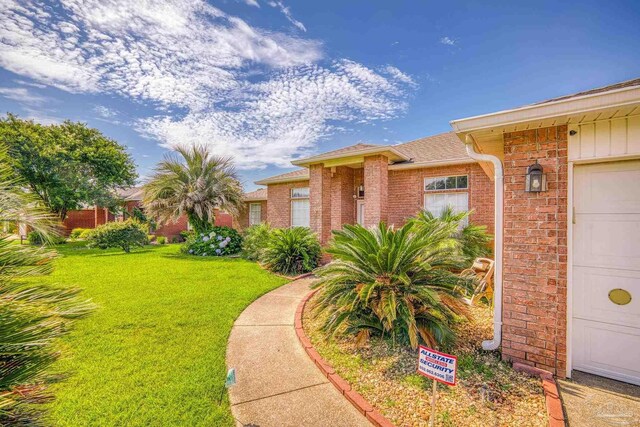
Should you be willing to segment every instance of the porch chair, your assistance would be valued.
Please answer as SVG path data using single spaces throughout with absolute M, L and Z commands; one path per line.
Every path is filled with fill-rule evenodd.
M 494 268 L 495 264 L 494 260 L 486 258 L 476 258 L 471 267 L 463 271 L 462 275 L 474 277 L 477 284 L 475 288 L 473 296 L 471 299 L 471 304 L 483 297 L 487 299 L 493 308 L 493 293 L 494 289 L 493 282 Z

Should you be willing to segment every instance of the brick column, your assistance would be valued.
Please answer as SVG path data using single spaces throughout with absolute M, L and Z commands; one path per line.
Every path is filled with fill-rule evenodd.
M 354 173 L 352 168 L 342 166 L 335 168 L 331 178 L 331 230 L 340 230 L 344 224 L 353 224 L 355 219 L 354 197 Z
M 310 228 L 317 234 L 321 244 L 325 244 L 329 240 L 331 233 L 331 171 L 322 164 L 318 164 L 309 166 L 309 173 L 310 179 L 309 183 L 310 191 Z
M 567 126 L 560 126 L 534 130 L 508 133 L 504 134 L 504 215 L 503 333 L 502 350 L 503 358 L 548 370 L 562 377 L 566 375 L 567 245 L 567 186 L 568 174 L 567 151 Z M 524 192 L 526 168 L 537 160 L 543 167 L 547 177 L 548 191 L 539 193 Z
M 365 207 L 365 226 L 368 227 L 376 225 L 382 221 L 387 222 L 388 218 L 388 157 L 380 155 L 365 157 L 364 165 Z

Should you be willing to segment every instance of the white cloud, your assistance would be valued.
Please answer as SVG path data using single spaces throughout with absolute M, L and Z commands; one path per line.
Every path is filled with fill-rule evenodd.
M 405 83 L 412 86 L 416 86 L 417 85 L 413 78 L 407 74 L 403 72 L 396 67 L 391 65 L 387 65 L 384 70 L 388 74 L 397 80 Z
M 33 93 L 26 88 L 22 87 L 0 87 L 0 96 L 19 102 L 26 105 L 32 105 L 37 106 L 41 105 L 45 103 L 49 100 L 47 97 L 41 96 Z
M 47 87 L 47 85 L 38 83 L 30 82 L 18 79 L 14 80 L 15 83 L 25 86 L 29 86 L 38 88 L 42 89 Z
M 104 106 L 100 105 L 96 105 L 93 110 L 96 113 L 101 117 L 107 119 L 111 119 L 117 117 L 119 113 L 117 110 Z
M 247 5 L 257 7 L 259 8 L 260 6 L 257 0 L 243 0 Z
M 267 2 L 271 7 L 278 8 L 282 12 L 286 19 L 301 31 L 306 32 L 306 28 L 303 23 L 295 19 L 292 14 L 289 7 L 284 5 L 283 1 L 272 1 Z
M 456 44 L 457 44 L 457 40 L 451 38 L 447 36 L 440 38 L 440 43 L 446 45 L 452 46 Z
M 365 123 L 397 117 L 405 108 L 406 88 L 414 84 L 411 77 L 390 65 L 377 71 L 348 59 L 324 60 L 321 42 L 254 27 L 200 0 L 135 1 L 63 0 L 59 6 L 44 6 L 37 0 L 0 0 L 10 3 L 0 9 L 0 66 L 34 80 L 70 92 L 117 94 L 136 101 L 143 101 L 156 108 L 157 115 L 134 120 L 136 129 L 145 136 L 158 140 L 165 147 L 192 143 L 207 144 L 220 154 L 233 155 L 240 168 L 258 168 L 271 164 L 286 166 L 291 159 L 313 151 L 317 143 L 332 133 L 345 129 L 344 122 Z M 95 111 L 105 120 L 112 120 L 117 113 L 99 105 Z M 274 5 L 290 17 L 289 9 L 279 2 Z M 168 111 L 181 111 L 178 116 Z

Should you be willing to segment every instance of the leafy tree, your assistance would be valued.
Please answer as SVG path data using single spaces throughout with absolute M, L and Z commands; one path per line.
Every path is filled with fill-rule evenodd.
M 137 176 L 134 163 L 126 149 L 115 141 L 104 136 L 96 129 L 90 128 L 83 123 L 66 121 L 61 124 L 43 125 L 8 114 L 6 118 L 0 120 L 0 140 L 7 145 L 10 165 L 17 177 L 29 187 L 30 191 L 37 195 L 47 208 L 62 220 L 66 217 L 68 211 L 77 209 L 84 204 L 105 206 L 109 207 L 115 205 L 114 189 L 132 186 Z
M 49 273 L 52 267 L 50 261 L 55 256 L 55 252 L 31 246 L 16 245 L 5 235 L 0 235 L 0 323 L 0 403 L 0 425 L 35 425 L 42 412 L 34 404 L 47 400 L 46 385 L 54 379 L 46 371 L 61 355 L 55 344 L 57 338 L 67 333 L 73 320 L 88 314 L 93 307 L 90 303 L 77 299 L 78 289 L 60 289 L 22 283 L 20 279 Z M 52 219 L 50 214 L 38 208 L 38 200 L 31 194 L 23 192 L 21 184 L 14 179 L 5 151 L 0 151 L 0 223 L 19 221 L 47 237 L 52 235 Z
M 189 148 L 180 147 L 176 149 L 181 158 L 171 154 L 157 165 L 155 174 L 144 187 L 143 203 L 147 214 L 157 218 L 159 222 L 175 221 L 181 216 L 186 214 L 191 225 L 197 234 L 207 234 L 215 222 L 215 209 L 221 209 L 236 217 L 243 207 L 243 191 L 231 159 L 212 155 L 205 147 L 194 146 Z
M 463 278 L 450 271 L 457 265 L 451 251 L 453 242 L 446 223 L 441 221 L 428 231 L 416 232 L 415 224 L 410 222 L 398 230 L 381 223 L 377 228 L 367 229 L 358 225 L 346 225 L 342 231 L 333 231 L 333 239 L 327 251 L 333 258 L 333 262 L 315 271 L 320 279 L 315 286 L 321 288 L 317 310 L 328 314 L 324 329 L 332 333 L 353 333 L 360 344 L 367 341 L 371 335 L 387 336 L 416 348 L 421 341 L 431 346 L 450 343 L 455 337 L 452 325 L 459 318 L 467 316 L 467 307 L 462 298 L 467 294 L 471 287 L 471 280 Z
M 121 248 L 124 252 L 129 253 L 132 247 L 142 247 L 148 243 L 148 237 L 146 227 L 138 222 L 130 219 L 122 222 L 109 222 L 94 229 L 88 234 L 87 241 L 87 246 L 91 248 L 96 247 L 101 249 L 114 248 Z

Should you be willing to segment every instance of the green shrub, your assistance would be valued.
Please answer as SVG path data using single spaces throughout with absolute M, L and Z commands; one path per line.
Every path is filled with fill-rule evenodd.
M 53 235 L 47 236 L 49 237 L 45 239 L 41 233 L 37 231 L 33 231 L 28 234 L 27 239 L 30 244 L 35 245 L 41 246 L 45 244 L 57 245 L 66 243 L 66 239 L 64 237 Z
M 181 251 L 187 254 L 199 256 L 222 256 L 235 254 L 241 251 L 242 247 L 242 238 L 235 228 L 225 227 L 213 226 L 208 233 L 202 233 L 198 235 L 191 233 L 182 247 Z
M 468 223 L 468 218 L 473 211 L 454 212 L 450 207 L 443 210 L 440 216 L 436 216 L 429 212 L 425 211 L 421 212 L 411 221 L 415 223 L 416 230 L 431 233 L 435 232 L 447 234 L 452 238 L 448 244 L 453 253 L 452 256 L 457 257 L 460 261 L 460 268 L 466 268 L 470 266 L 477 257 L 487 257 L 491 256 L 492 250 L 491 243 L 494 237 L 487 230 L 486 226 L 480 226 Z
M 268 223 L 262 223 L 249 227 L 243 231 L 243 257 L 249 260 L 261 260 L 264 252 L 267 246 L 273 230 L 271 228 Z
M 123 222 L 110 222 L 100 226 L 90 232 L 88 239 L 88 247 L 96 247 L 102 249 L 117 247 L 122 248 L 126 253 L 130 252 L 131 248 L 136 246 L 141 247 L 148 243 L 148 239 L 145 226 L 133 220 L 128 220 Z
M 342 231 L 334 231 L 334 237 L 327 251 L 333 258 L 333 262 L 315 271 L 320 279 L 315 286 L 320 288 L 317 310 L 328 314 L 324 327 L 327 332 L 355 334 L 358 344 L 366 342 L 372 334 L 390 337 L 395 341 L 407 343 L 415 349 L 421 341 L 430 346 L 446 344 L 454 340 L 455 334 L 452 326 L 459 318 L 467 316 L 467 306 L 463 299 L 472 287 L 472 280 L 460 277 L 451 271 L 457 267 L 457 259 L 451 257 L 451 247 L 455 247 L 455 240 L 447 230 L 447 225 L 441 222 L 431 223 L 431 230 L 419 229 L 413 221 L 398 230 L 381 223 L 377 228 L 367 229 L 358 225 L 346 225 Z
M 318 266 L 321 254 L 321 247 L 315 234 L 305 227 L 294 227 L 286 229 L 277 229 L 273 230 L 268 241 L 266 248 L 261 256 L 261 260 L 271 271 L 291 275 L 309 272 Z
M 162 245 L 166 244 L 166 237 L 164 236 L 157 236 L 156 239 L 156 243 L 160 244 L 158 245 Z
M 93 230 L 94 229 L 83 229 L 85 230 L 81 232 L 78 238 L 81 239 L 87 239 Z
M 69 235 L 69 238 L 74 239 L 78 239 L 85 230 L 89 230 L 85 228 L 74 228 Z

